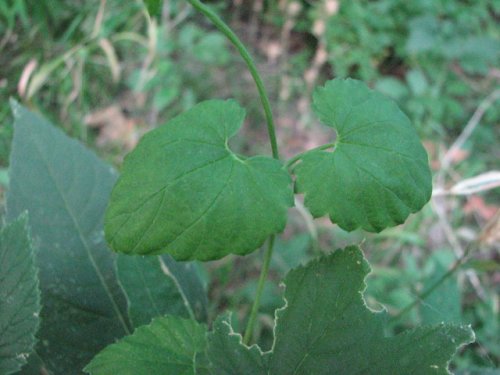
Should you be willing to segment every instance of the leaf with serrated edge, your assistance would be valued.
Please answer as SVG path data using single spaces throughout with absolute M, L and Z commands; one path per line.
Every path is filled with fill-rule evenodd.
M 121 255 L 117 256 L 117 269 L 119 281 L 127 296 L 129 316 L 131 321 L 135 327 L 150 323 L 152 318 L 169 314 L 178 316 L 196 318 L 202 321 L 206 320 L 207 314 L 207 297 L 196 268 L 191 262 L 178 263 L 171 259 L 168 255 L 147 257 Z
M 34 258 L 34 254 L 27 224 L 28 220 L 27 215 L 23 215 L 0 231 L 0 374 L 8 375 L 17 371 L 25 364 L 34 347 L 35 341 L 35 334 L 39 324 L 40 299 L 38 285 L 38 278 Z
M 122 339 L 114 344 L 110 345 L 97 355 L 83 370 L 92 375 L 151 375 L 155 374 L 190 375 L 196 375 L 202 372 L 206 373 L 207 364 L 204 355 L 206 347 L 206 326 L 194 321 L 171 316 L 154 319 L 150 325 L 137 328 L 133 334 Z
M 344 229 L 350 231 L 360 227 L 367 231 L 378 232 L 385 228 L 403 223 L 410 214 L 419 211 L 431 197 L 431 175 L 425 150 L 421 144 L 415 130 L 407 117 L 393 101 L 370 89 L 360 81 L 349 79 L 335 79 L 316 91 L 314 95 L 314 108 L 320 119 L 324 124 L 335 129 L 337 133 L 337 138 L 333 152 L 317 150 L 305 154 L 294 170 L 296 177 L 296 191 L 305 194 L 305 204 L 315 218 L 329 214 L 330 220 Z
M 369 272 L 369 267 L 359 247 L 351 246 L 309 263 L 290 272 L 286 278 L 285 306 L 276 312 L 275 340 L 271 351 L 263 353 L 256 344 L 250 347 L 243 344 L 241 336 L 233 331 L 228 314 L 221 316 L 215 321 L 212 332 L 205 338 L 206 328 L 193 321 L 170 316 L 155 319 L 151 325 L 138 328 L 134 334 L 105 349 L 85 369 L 93 375 L 121 374 L 148 375 L 152 373 L 158 374 L 267 375 L 387 374 L 448 375 L 448 360 L 462 344 L 472 342 L 474 337 L 470 327 L 443 324 L 419 328 L 391 337 L 384 336 L 386 312 L 373 312 L 365 305 L 362 295 L 365 288 L 364 280 Z
M 210 367 L 212 374 L 223 375 L 266 375 L 267 373 L 265 362 L 266 358 L 256 344 L 250 347 L 243 344 L 241 335 L 233 331 L 230 322 L 230 315 L 226 314 L 218 317 L 214 323 L 213 330 L 208 336 L 208 345 L 207 354 L 212 367 Z
M 115 180 L 115 172 L 79 143 L 69 138 L 44 119 L 14 102 L 12 106 L 15 118 L 13 144 L 9 167 L 10 185 L 7 195 L 7 220 L 13 220 L 27 209 L 33 238 L 39 246 L 36 259 L 39 273 L 42 302 L 41 321 L 37 351 L 48 371 L 55 374 L 77 373 L 99 350 L 128 332 L 125 297 L 117 282 L 113 262 L 114 255 L 106 246 L 103 236 L 103 213 Z
M 178 260 L 196 259 L 201 260 L 219 259 L 230 253 L 244 255 L 258 248 L 269 235 L 282 231 L 286 225 L 287 209 L 293 205 L 293 195 L 290 177 L 279 161 L 263 156 L 245 158 L 234 153 L 228 148 L 228 141 L 240 128 L 245 116 L 244 110 L 234 101 L 211 100 L 198 104 L 190 110 L 178 116 L 165 125 L 146 134 L 133 152 L 126 157 L 123 167 L 123 172 L 113 190 L 105 221 L 106 239 L 115 251 L 131 254 L 153 254 L 168 253 Z
M 365 286 L 364 280 L 369 272 L 369 266 L 358 247 L 351 246 L 291 271 L 286 277 L 285 306 L 276 312 L 275 340 L 268 373 L 275 375 L 304 374 L 385 374 L 389 375 L 412 374 L 449 374 L 447 368 L 449 359 L 460 345 L 471 342 L 475 339 L 470 327 L 442 324 L 435 326 L 418 328 L 392 337 L 385 337 L 384 332 L 385 312 L 374 312 L 367 308 L 362 297 Z

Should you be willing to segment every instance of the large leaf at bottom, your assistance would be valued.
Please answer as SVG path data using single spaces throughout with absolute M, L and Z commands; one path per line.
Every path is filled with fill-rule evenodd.
M 103 238 L 103 214 L 115 177 L 112 168 L 101 161 L 79 143 L 70 139 L 45 120 L 13 102 L 13 109 L 15 118 L 13 146 L 10 158 L 10 187 L 7 194 L 7 219 L 12 220 L 28 209 L 33 238 L 39 246 L 36 262 L 39 269 L 40 286 L 42 299 L 41 324 L 38 337 L 37 351 L 48 370 L 55 374 L 76 374 L 102 348 L 127 333 L 126 300 L 117 282 L 113 262 L 114 255 L 107 247 Z
M 268 373 L 275 375 L 286 374 L 395 374 L 448 374 L 447 364 L 459 345 L 473 341 L 473 334 L 470 328 L 454 325 L 439 325 L 419 328 L 388 338 L 384 333 L 385 312 L 373 312 L 364 304 L 362 293 L 365 288 L 364 280 L 369 271 L 369 266 L 358 247 L 352 246 L 310 263 L 289 273 L 284 282 L 286 286 L 285 297 L 286 305 L 276 313 L 275 340 Z
M 228 147 L 228 141 L 240 128 L 244 118 L 244 110 L 234 101 L 213 100 L 201 103 L 172 120 L 167 124 L 146 134 L 135 149 L 125 160 L 122 174 L 113 190 L 105 222 L 106 239 L 115 251 L 132 254 L 151 254 L 168 253 L 178 260 L 194 259 L 203 260 L 217 259 L 231 253 L 244 255 L 258 248 L 268 236 L 284 229 L 287 216 L 287 208 L 294 204 L 290 177 L 279 161 L 261 156 L 246 158 L 234 154 Z
M 0 231 L 0 374 L 10 374 L 20 369 L 26 362 L 33 349 L 35 342 L 35 334 L 39 324 L 39 314 L 40 306 L 39 299 L 38 278 L 34 260 L 34 255 L 27 225 L 27 216 L 23 216 Z
M 324 87 L 317 90 L 314 95 L 314 109 L 324 124 L 335 129 L 337 133 L 337 138 L 333 152 L 317 150 L 306 154 L 295 168 L 297 191 L 305 193 L 305 204 L 314 217 L 329 215 L 331 220 L 345 230 L 353 230 L 360 227 L 368 231 L 378 232 L 387 227 L 401 224 L 412 213 L 419 211 L 431 197 L 431 176 L 426 152 L 420 142 L 416 132 L 406 115 L 401 111 L 393 101 L 370 89 L 360 81 L 336 79 L 327 83 Z
M 206 337 L 206 327 L 194 321 L 171 316 L 154 319 L 150 325 L 138 328 L 132 335 L 128 336 L 116 343 L 109 346 L 100 353 L 85 367 L 85 371 L 93 375 L 112 375 L 116 374 L 123 375 L 193 375 L 206 374 L 207 363 L 205 359 Z
M 365 286 L 364 280 L 369 271 L 369 267 L 358 247 L 353 246 L 336 252 L 290 272 L 286 278 L 285 306 L 276 313 L 275 341 L 271 351 L 264 353 L 255 345 L 250 347 L 242 344 L 241 336 L 233 331 L 228 316 L 221 316 L 214 323 L 213 331 L 205 338 L 205 329 L 193 320 L 185 320 L 175 317 L 168 317 L 155 320 L 150 326 L 139 328 L 134 334 L 107 348 L 96 357 L 86 369 L 94 375 L 121 374 L 147 375 L 156 374 L 269 375 L 385 374 L 446 375 L 449 360 L 459 346 L 472 341 L 474 337 L 470 327 L 443 324 L 419 328 L 391 337 L 385 335 L 385 312 L 372 312 L 364 303 L 362 295 Z M 174 369 L 175 364 L 182 367 Z
M 136 256 L 118 255 L 117 263 L 118 278 L 127 296 L 129 316 L 131 321 L 135 327 L 150 323 L 152 318 L 170 314 L 178 316 L 196 318 L 201 321 L 206 320 L 208 303 L 206 292 L 201 282 L 196 266 L 191 262 L 177 262 L 167 255 L 142 257 Z

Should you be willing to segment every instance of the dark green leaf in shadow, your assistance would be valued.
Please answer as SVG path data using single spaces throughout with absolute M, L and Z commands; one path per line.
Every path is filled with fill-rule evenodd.
M 44 119 L 32 113 L 18 104 L 13 102 L 12 106 L 15 118 L 13 147 L 10 159 L 10 187 L 7 194 L 7 219 L 12 220 L 27 209 L 34 241 L 39 247 L 36 262 L 39 269 L 40 285 L 42 299 L 41 324 L 38 336 L 37 352 L 43 360 L 47 369 L 55 374 L 76 374 L 102 348 L 128 332 L 125 297 L 117 282 L 113 264 L 114 254 L 107 248 L 103 236 L 103 213 L 116 176 L 113 170 L 80 144 L 66 136 Z
M 282 240 L 281 238 L 277 238 L 275 242 L 272 260 L 271 261 L 271 268 L 277 271 L 282 275 L 286 274 L 289 270 L 298 266 L 302 263 L 306 263 L 309 254 L 307 254 L 311 247 L 311 237 L 307 234 L 299 234 L 301 235 L 296 235 L 292 238 L 286 241 Z
M 38 279 L 33 250 L 27 224 L 28 219 L 26 214 L 0 230 L 0 374 L 12 374 L 18 370 L 25 364 L 35 345 L 35 334 L 39 324 L 40 296 L 38 285 Z
M 441 322 L 450 323 L 458 323 L 463 321 L 461 310 L 462 303 L 461 298 L 461 294 L 456 275 L 452 274 L 426 297 L 419 305 L 420 315 L 422 320 L 422 324 L 436 324 Z M 452 252 L 441 251 L 433 253 L 427 261 L 426 267 L 427 275 L 423 282 L 423 291 L 428 290 L 446 274 L 456 259 Z
M 268 374 L 265 364 L 266 358 L 256 344 L 250 347 L 243 344 L 241 335 L 234 332 L 231 326 L 229 315 L 225 314 L 218 317 L 213 326 L 213 330 L 208 336 L 208 348 L 207 353 L 211 365 L 210 369 L 212 374 L 223 375 L 264 375 Z
M 144 0 L 144 2 L 149 13 L 152 17 L 155 17 L 160 15 L 163 2 L 163 0 Z
M 152 318 L 168 314 L 205 321 L 207 317 L 207 296 L 198 274 L 197 269 L 193 263 L 187 262 L 183 263 L 175 262 L 169 255 L 148 257 L 120 255 L 117 258 L 117 270 L 119 280 L 127 296 L 129 316 L 135 327 L 150 323 Z
M 85 368 L 86 372 L 93 375 L 164 375 L 196 375 L 207 374 L 206 369 L 207 365 L 205 357 L 206 341 L 206 326 L 200 324 L 193 320 L 188 320 L 172 316 L 168 316 L 160 318 L 155 318 L 151 324 L 136 329 L 134 333 L 107 347 L 94 358 Z
M 203 284 L 201 272 L 201 265 L 196 262 L 178 262 L 168 255 L 164 255 L 160 257 L 163 271 L 170 276 L 173 281 L 177 284 L 180 291 L 183 295 L 185 305 L 190 307 L 196 319 L 203 322 L 207 320 L 208 308 L 208 300 L 207 296 L 206 285 Z

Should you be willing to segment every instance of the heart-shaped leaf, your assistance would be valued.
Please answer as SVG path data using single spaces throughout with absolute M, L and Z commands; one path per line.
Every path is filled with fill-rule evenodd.
M 293 205 L 293 195 L 290 177 L 279 161 L 261 156 L 246 158 L 235 154 L 228 148 L 228 141 L 239 129 L 244 119 L 244 110 L 234 101 L 211 100 L 201 103 L 143 137 L 137 147 L 125 160 L 122 174 L 114 188 L 106 215 L 105 226 L 106 239 L 115 251 L 131 254 L 153 254 L 168 253 L 178 260 L 194 259 L 203 260 L 217 259 L 231 253 L 244 255 L 258 248 L 269 235 L 282 231 L 286 225 L 287 208 Z
M 305 193 L 305 204 L 314 217 L 320 217 L 328 214 L 331 220 L 342 228 L 350 231 L 360 227 L 370 232 L 378 232 L 388 227 L 403 223 L 410 214 L 419 211 L 430 198 L 432 187 L 427 155 L 412 125 L 407 117 L 393 101 L 370 89 L 360 81 L 337 79 L 327 83 L 325 87 L 317 89 L 314 96 L 314 108 L 322 122 L 336 130 L 337 138 L 333 152 L 318 150 L 306 153 L 294 170 L 296 177 L 296 191 Z

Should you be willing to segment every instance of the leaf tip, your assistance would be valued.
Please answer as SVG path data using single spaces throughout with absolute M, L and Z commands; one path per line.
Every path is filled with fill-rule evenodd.
M 13 114 L 15 118 L 18 118 L 20 116 L 20 112 L 22 108 L 22 106 L 15 98 L 11 97 L 9 99 L 9 103 Z

